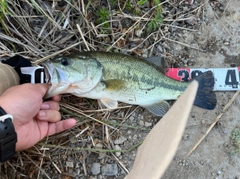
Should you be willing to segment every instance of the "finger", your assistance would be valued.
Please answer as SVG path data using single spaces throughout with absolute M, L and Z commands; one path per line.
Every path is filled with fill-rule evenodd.
M 61 100 L 61 96 L 59 95 L 55 95 L 57 96 L 53 96 L 52 99 L 54 101 L 59 102 Z
M 45 101 L 47 102 L 43 102 L 41 105 L 40 109 L 43 110 L 49 110 L 47 109 L 54 110 L 59 110 L 60 108 L 59 103 L 54 101 Z
M 36 116 L 37 119 L 39 120 L 51 122 L 56 122 L 60 120 L 61 119 L 61 115 L 59 111 L 55 110 L 40 110 Z
M 39 84 L 41 83 L 37 84 L 33 84 L 28 83 L 21 85 L 23 86 L 27 86 L 26 89 L 32 89 L 41 93 L 41 96 L 44 96 L 49 88 L 50 85 L 48 84 Z
M 65 120 L 64 120 L 54 123 L 49 123 L 49 126 L 47 136 L 52 135 L 56 133 L 58 133 L 71 128 L 76 124 L 76 120 L 72 118 L 69 119 Z

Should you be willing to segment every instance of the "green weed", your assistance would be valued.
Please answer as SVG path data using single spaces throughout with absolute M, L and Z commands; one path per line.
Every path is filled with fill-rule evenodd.
M 116 5 L 117 5 L 117 0 L 109 0 L 110 5 L 113 7 Z
M 102 29 L 100 33 L 104 34 L 108 32 L 110 29 L 110 24 L 109 20 L 110 12 L 106 9 L 108 8 L 103 7 L 102 8 L 98 10 L 96 14 L 98 19 L 96 21 L 97 24 L 102 24 L 102 27 L 106 29 Z
M 0 12 L 1 16 L 0 14 L 2 20 L 3 17 L 4 19 L 5 14 L 7 13 L 7 9 L 8 5 L 7 1 L 3 0 L 0 0 L 0 6 L 1 4 Z
M 235 128 L 232 132 L 231 135 L 231 139 L 235 148 L 235 150 L 230 152 L 230 155 L 232 155 L 239 152 L 240 150 L 240 132 L 239 128 Z
M 1 5 L 0 10 L 0 23 L 5 32 L 5 33 L 9 35 L 10 33 L 10 32 L 6 25 L 4 21 L 5 15 L 9 13 L 8 12 L 7 9 L 8 5 L 7 1 L 3 0 L 0 0 L 0 7 Z
M 144 5 L 149 1 L 147 0 L 140 0 L 139 2 L 138 0 L 138 5 L 142 6 L 143 5 Z
M 154 13 L 155 15 L 153 19 L 149 21 L 148 25 L 147 26 L 147 32 L 156 31 L 158 28 L 159 24 L 163 22 L 162 9 L 162 7 L 158 4 L 160 4 L 160 0 L 154 0 L 154 5 L 157 6 L 155 10 L 156 12 Z

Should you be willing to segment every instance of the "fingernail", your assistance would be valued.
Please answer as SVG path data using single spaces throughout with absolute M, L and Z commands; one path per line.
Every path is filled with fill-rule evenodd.
M 46 116 L 46 112 L 44 111 L 39 111 L 39 114 L 37 114 L 41 117 L 45 117 Z
M 49 104 L 45 103 L 42 103 L 41 108 L 42 109 L 49 109 L 50 108 Z

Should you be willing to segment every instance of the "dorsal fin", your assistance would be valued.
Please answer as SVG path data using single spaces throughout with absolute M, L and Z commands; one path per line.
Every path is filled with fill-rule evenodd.
M 166 63 L 163 57 L 159 56 L 151 56 L 153 57 L 144 58 L 144 60 L 153 65 L 157 67 L 158 70 L 164 74 L 165 74 L 166 64 Z

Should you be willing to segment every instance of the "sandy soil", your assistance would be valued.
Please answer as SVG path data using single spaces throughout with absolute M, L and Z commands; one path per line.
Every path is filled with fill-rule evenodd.
M 171 163 L 163 178 L 165 179 L 174 178 L 179 178 L 183 179 L 190 178 L 236 178 L 234 179 L 240 178 L 240 166 L 239 153 L 229 154 L 234 150 L 233 143 L 231 139 L 231 133 L 235 128 L 240 126 L 239 121 L 240 112 L 239 107 L 240 98 L 239 95 L 219 121 L 195 151 L 190 156 L 186 157 L 187 154 L 197 142 L 204 134 L 215 119 L 234 94 L 236 92 L 216 92 L 218 101 L 217 107 L 212 111 L 208 111 L 195 107 L 194 106 L 189 118 L 185 132 L 175 157 Z M 227 1 L 222 1 L 223 7 L 224 8 L 214 9 L 212 5 L 217 1 L 206 1 L 204 7 L 204 21 L 201 26 L 200 31 L 196 33 L 190 33 L 188 32 L 183 35 L 182 42 L 193 45 L 195 47 L 206 50 L 206 52 L 202 52 L 195 50 L 189 50 L 190 57 L 195 63 L 193 67 L 230 67 L 230 65 L 240 65 L 240 55 L 239 51 L 240 47 L 240 1 L 236 0 L 229 0 Z M 181 51 L 183 47 L 173 44 L 173 47 Z

